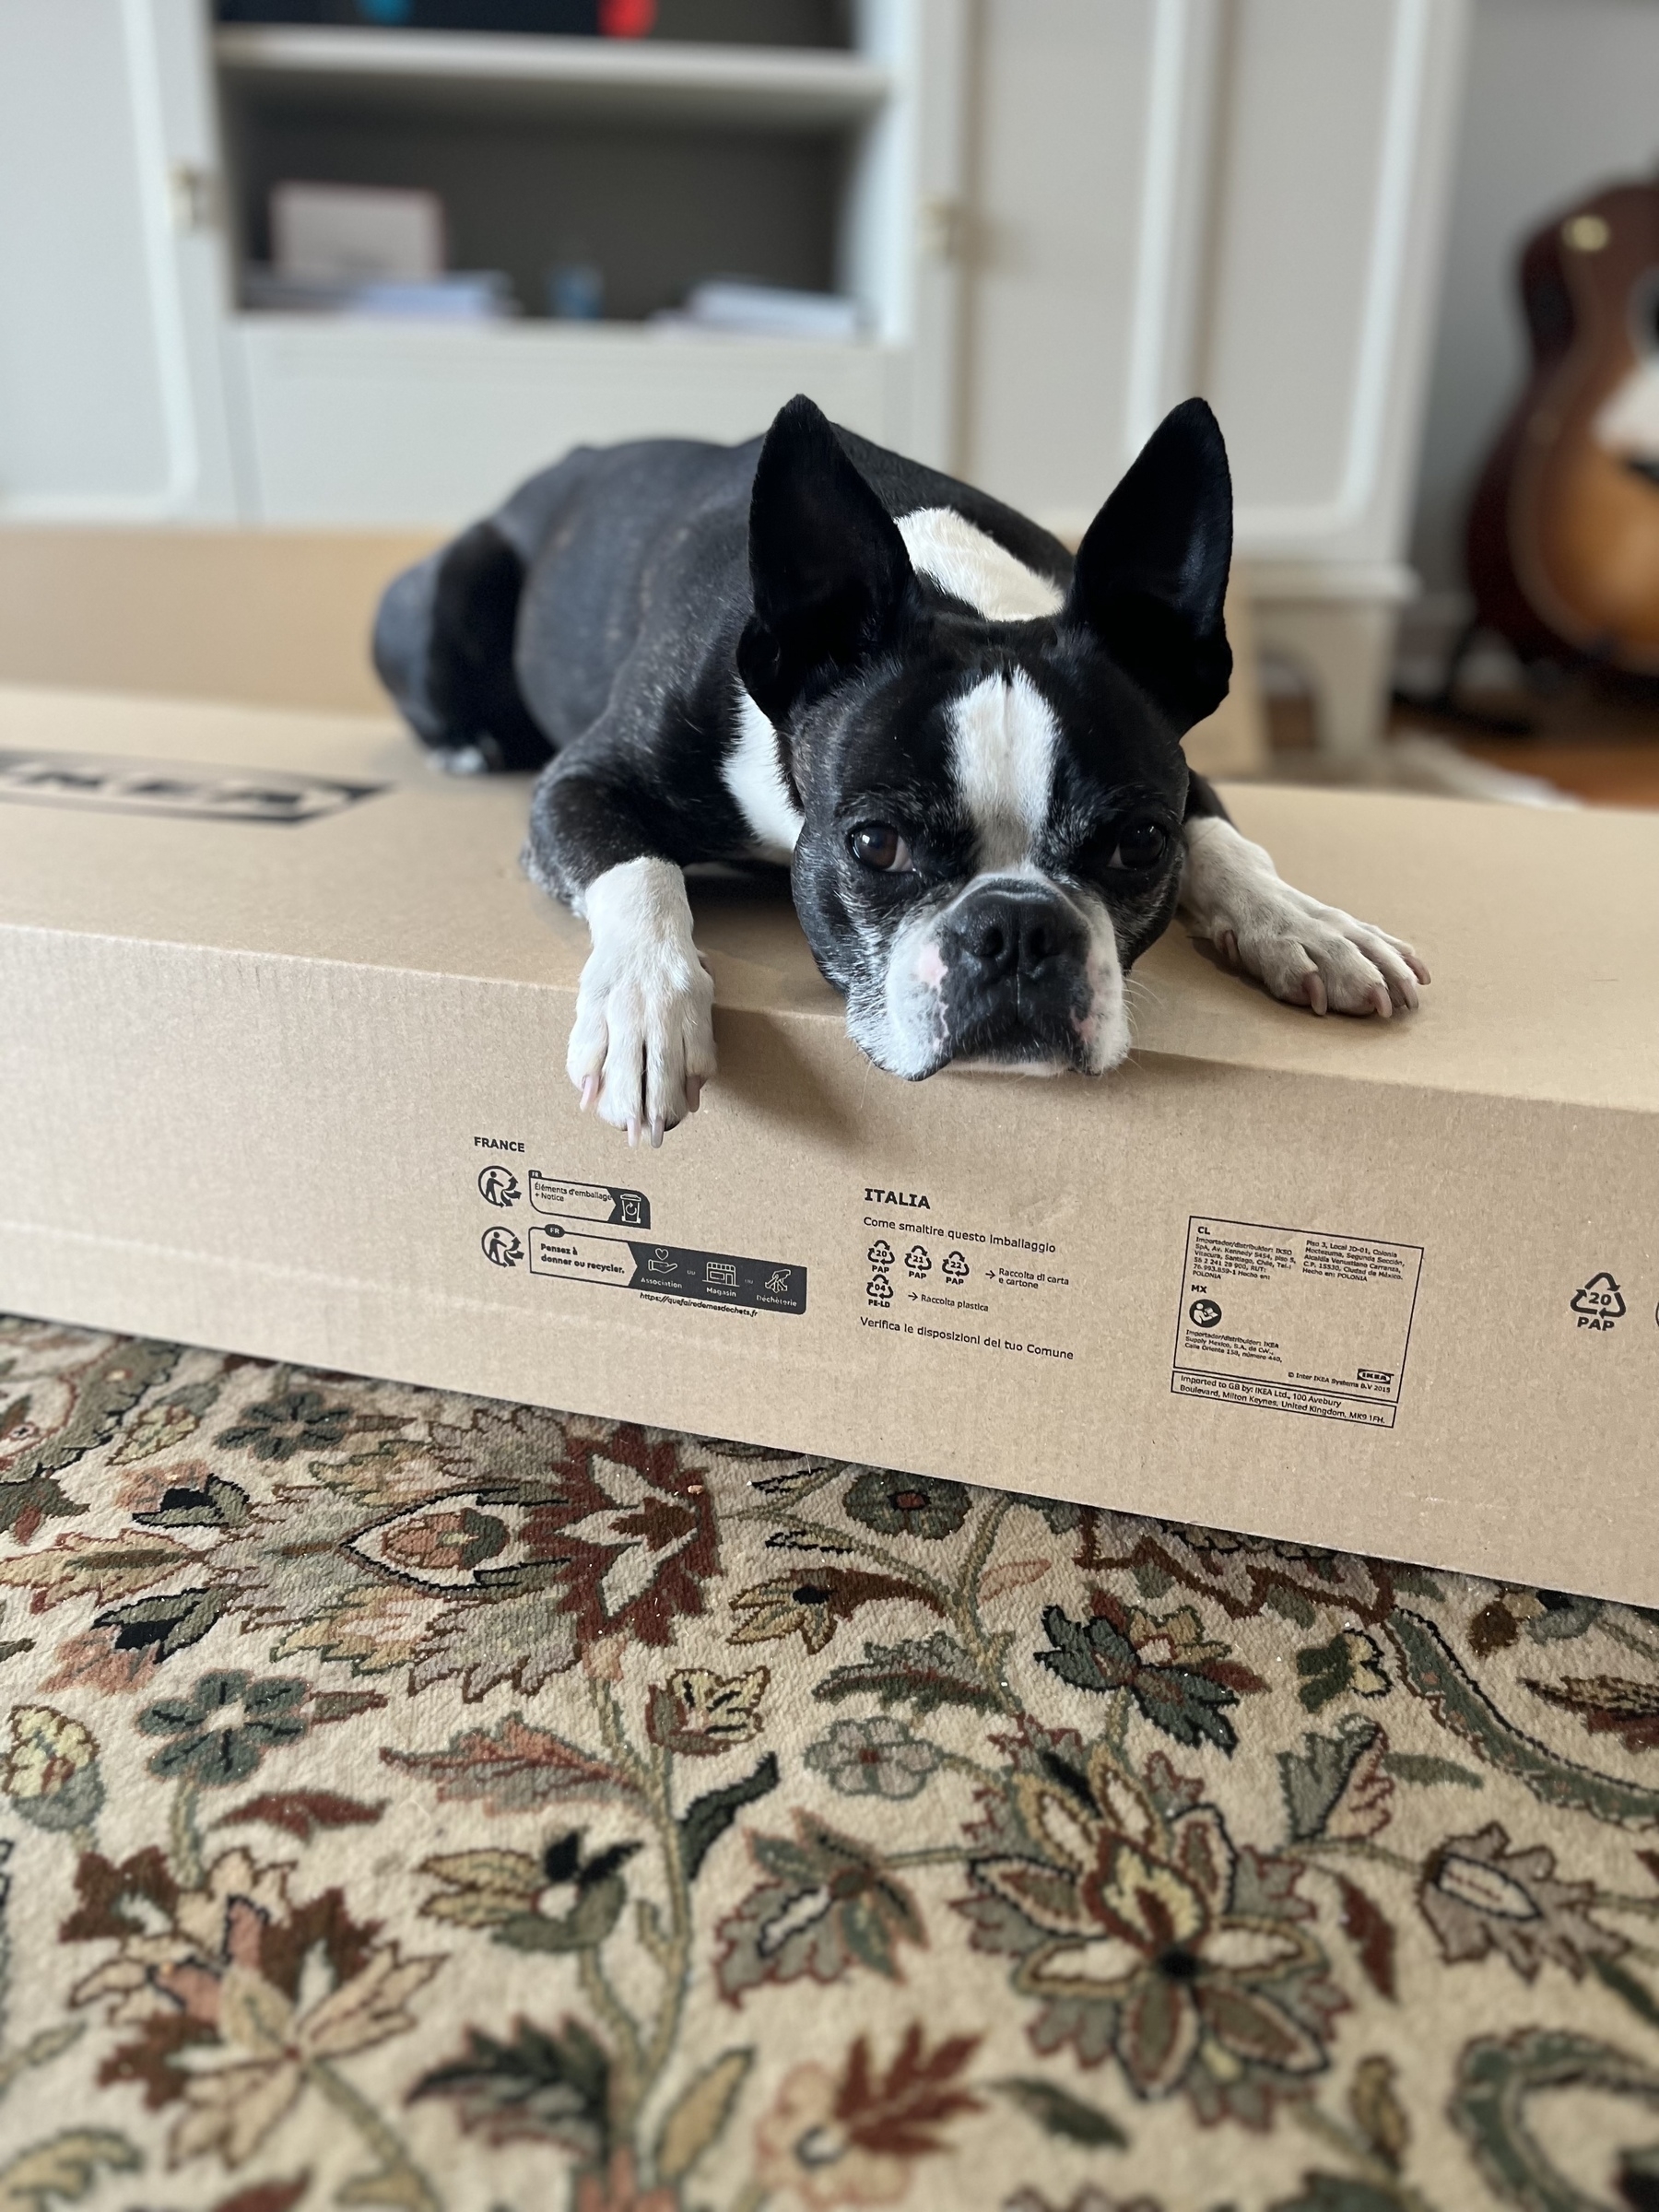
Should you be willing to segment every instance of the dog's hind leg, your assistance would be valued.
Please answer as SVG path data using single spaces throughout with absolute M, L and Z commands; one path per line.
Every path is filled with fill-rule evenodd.
M 524 559 L 496 523 L 486 520 L 394 580 L 382 596 L 373 630 L 375 669 L 416 735 L 438 753 L 444 765 L 461 771 L 532 769 L 546 763 L 554 748 L 523 700 L 514 673 L 514 645 L 519 606 L 526 572 Z

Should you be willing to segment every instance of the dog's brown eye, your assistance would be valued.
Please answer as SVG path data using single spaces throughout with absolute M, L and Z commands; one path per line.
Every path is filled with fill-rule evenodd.
M 1139 822 L 1127 825 L 1121 832 L 1108 862 L 1110 867 L 1135 870 L 1146 870 L 1157 866 L 1164 858 L 1169 841 L 1166 832 L 1154 822 Z
M 878 872 L 902 872 L 912 866 L 910 848 L 899 831 L 890 825 L 875 822 L 858 824 L 851 832 L 849 842 L 853 855 L 863 865 Z

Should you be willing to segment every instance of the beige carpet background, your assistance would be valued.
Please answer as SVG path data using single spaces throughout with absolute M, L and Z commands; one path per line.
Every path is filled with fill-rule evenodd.
M 0 2051 L 0 2212 L 306 2212 L 335 2203 L 427 2212 L 810 2212 L 892 2204 L 918 2212 L 1449 2212 L 1659 2206 L 1659 1622 L 1634 1610 L 1030 1500 L 985 1490 L 13 1319 L 0 1324 L 0 1845 L 7 1888 Z

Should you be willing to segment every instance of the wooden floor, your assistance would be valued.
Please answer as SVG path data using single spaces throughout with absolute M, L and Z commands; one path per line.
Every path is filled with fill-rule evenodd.
M 1396 712 L 1395 725 L 1436 731 L 1476 757 L 1512 772 L 1543 778 L 1588 804 L 1659 808 L 1659 699 L 1636 700 L 1582 679 L 1565 684 L 1555 695 L 1481 695 L 1478 704 L 1497 713 L 1514 715 L 1533 724 L 1531 736 L 1489 735 L 1413 711 Z
M 1582 681 L 1565 686 L 1554 696 L 1481 694 L 1477 703 L 1490 712 L 1530 722 L 1533 734 L 1520 736 L 1489 735 L 1416 709 L 1394 711 L 1391 729 L 1439 735 L 1477 759 L 1520 775 L 1543 779 L 1587 804 L 1659 808 L 1659 700 L 1633 700 Z M 1311 700 L 1294 695 L 1273 697 L 1265 701 L 1275 773 L 1295 781 L 1303 763 L 1321 782 L 1327 779 L 1316 770 Z

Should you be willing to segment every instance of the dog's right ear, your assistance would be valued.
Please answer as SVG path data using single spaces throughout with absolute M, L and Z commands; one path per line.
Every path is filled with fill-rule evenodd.
M 780 410 L 764 441 L 751 493 L 749 554 L 754 611 L 738 645 L 737 668 L 748 692 L 770 720 L 780 724 L 802 699 L 820 691 L 891 641 L 915 582 L 907 551 L 892 519 L 843 449 L 829 421 L 811 399 L 797 395 Z

